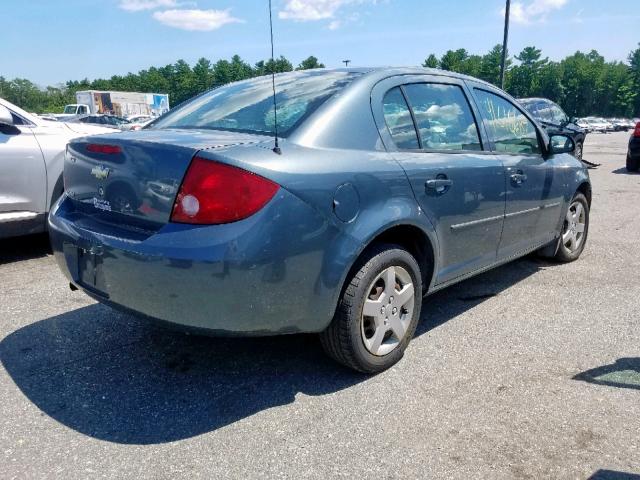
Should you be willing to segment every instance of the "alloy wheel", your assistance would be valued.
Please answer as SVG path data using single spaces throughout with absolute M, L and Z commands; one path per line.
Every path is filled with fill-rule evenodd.
M 572 253 L 580 249 L 584 240 L 584 236 L 586 227 L 586 212 L 581 202 L 575 201 L 570 205 L 565 218 L 562 239 L 563 244 L 568 251 Z
M 406 335 L 412 320 L 415 303 L 415 291 L 411 276 L 405 268 L 398 266 L 390 266 L 381 272 L 367 289 L 368 295 L 364 303 L 361 320 L 361 333 L 363 342 L 367 350 L 373 355 L 382 356 L 389 354 L 402 342 Z

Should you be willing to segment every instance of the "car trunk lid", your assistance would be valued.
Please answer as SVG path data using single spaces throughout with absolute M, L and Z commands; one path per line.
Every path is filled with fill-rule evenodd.
M 103 222 L 147 230 L 156 230 L 169 221 L 179 187 L 192 159 L 198 151 L 205 149 L 222 149 L 243 144 L 264 142 L 269 138 L 258 135 L 218 131 L 194 130 L 145 130 L 137 132 L 124 132 L 77 139 L 70 143 L 65 164 L 65 189 L 78 210 Z

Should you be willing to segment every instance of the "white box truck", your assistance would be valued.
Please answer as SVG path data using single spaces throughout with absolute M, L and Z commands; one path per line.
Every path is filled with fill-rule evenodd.
M 88 114 L 108 114 L 126 117 L 141 115 L 157 116 L 161 115 L 169 110 L 169 94 L 144 93 L 89 90 L 76 92 L 76 104 L 70 104 L 65 106 L 64 113 L 55 117 L 62 118 Z

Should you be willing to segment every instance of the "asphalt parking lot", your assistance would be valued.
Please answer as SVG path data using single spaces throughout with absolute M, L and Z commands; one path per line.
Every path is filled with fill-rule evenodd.
M 590 135 L 585 146 L 585 158 L 603 165 L 591 171 L 594 193 L 589 242 L 581 260 L 569 265 L 551 264 L 531 256 L 440 292 L 426 300 L 417 334 L 402 363 L 373 378 L 352 373 L 326 359 L 315 336 L 256 339 L 202 338 L 169 331 L 100 306 L 79 292 L 71 292 L 48 251 L 46 236 L 0 242 L 0 478 L 432 478 L 631 478 L 640 472 L 640 209 L 640 176 L 624 170 L 627 133 Z

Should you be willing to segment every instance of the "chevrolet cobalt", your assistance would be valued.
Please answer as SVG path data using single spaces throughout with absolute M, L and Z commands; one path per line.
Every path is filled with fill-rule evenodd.
M 217 88 L 191 100 L 137 132 L 122 132 L 73 140 L 68 146 L 64 173 L 65 191 L 48 218 L 56 260 L 74 288 L 79 288 L 98 301 L 146 317 L 222 335 L 264 335 L 317 332 L 327 353 L 340 363 L 366 373 L 380 372 L 399 361 L 414 334 L 425 295 L 535 251 L 562 262 L 575 261 L 584 249 L 588 234 L 591 187 L 587 171 L 572 154 L 576 145 L 570 137 L 547 134 L 517 102 L 502 91 L 479 80 L 442 71 L 409 68 L 317 70 L 276 75 L 274 96 L 271 77 L 260 77 Z

